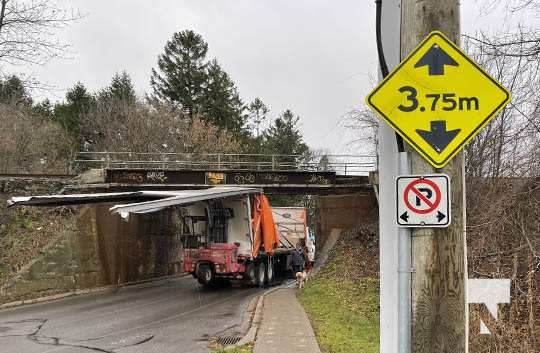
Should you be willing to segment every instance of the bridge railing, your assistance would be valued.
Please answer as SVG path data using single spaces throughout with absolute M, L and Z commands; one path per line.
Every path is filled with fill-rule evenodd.
M 361 155 L 288 155 L 266 154 L 218 154 L 172 153 L 145 153 L 123 152 L 78 152 L 73 163 L 74 171 L 79 172 L 93 168 L 120 168 L 202 170 L 246 170 L 277 171 L 333 171 L 341 175 L 362 175 L 377 170 L 377 160 L 375 156 Z

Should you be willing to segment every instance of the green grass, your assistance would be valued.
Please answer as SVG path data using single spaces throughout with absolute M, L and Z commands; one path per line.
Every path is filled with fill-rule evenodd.
M 253 348 L 249 345 L 244 345 L 244 346 L 232 348 L 230 349 L 222 349 L 214 351 L 213 353 L 251 353 L 253 352 Z
M 319 276 L 315 276 L 299 294 L 299 298 L 312 322 L 322 350 L 328 353 L 375 353 L 379 351 L 379 283 L 377 279 L 365 278 L 355 282 L 348 280 L 339 280 L 324 271 Z

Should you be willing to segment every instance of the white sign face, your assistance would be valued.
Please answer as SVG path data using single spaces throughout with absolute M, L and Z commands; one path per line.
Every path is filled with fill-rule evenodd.
M 450 188 L 450 180 L 449 176 L 442 174 L 437 174 L 433 175 L 417 175 L 399 176 L 396 181 L 397 198 L 396 219 L 398 226 L 403 227 L 448 227 L 451 221 Z

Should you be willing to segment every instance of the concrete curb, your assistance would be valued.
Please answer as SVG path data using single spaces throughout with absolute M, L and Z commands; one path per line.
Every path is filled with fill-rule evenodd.
M 0 310 L 7 309 L 24 305 L 40 303 L 76 296 L 99 293 L 118 290 L 124 287 L 134 286 L 147 283 L 152 283 L 171 280 L 176 278 L 180 278 L 190 275 L 186 273 L 174 275 L 144 280 L 124 283 L 115 285 L 104 286 L 95 288 L 81 289 L 64 293 L 31 299 L 22 300 L 1 304 L 0 305 Z
M 251 343 L 255 341 L 258 330 L 261 323 L 264 309 L 264 300 L 267 295 L 276 291 L 280 289 L 286 288 L 295 282 L 288 282 L 275 287 L 270 289 L 261 294 L 258 298 L 255 310 L 250 323 L 250 327 L 248 331 L 240 341 L 233 345 L 223 348 L 226 350 L 245 345 Z

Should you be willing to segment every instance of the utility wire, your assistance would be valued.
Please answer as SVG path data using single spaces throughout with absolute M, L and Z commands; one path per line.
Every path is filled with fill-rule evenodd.
M 380 68 L 383 79 L 389 75 L 389 71 L 387 63 L 385 58 L 384 53 L 382 42 L 382 0 L 375 0 L 376 6 L 376 34 L 377 48 L 379 63 Z M 403 138 L 396 133 L 396 139 L 398 150 L 398 152 L 403 152 L 405 151 Z

